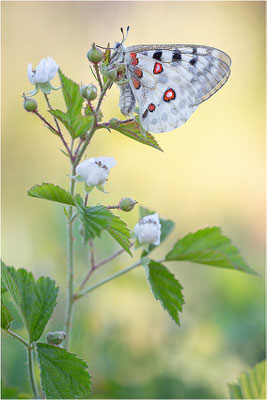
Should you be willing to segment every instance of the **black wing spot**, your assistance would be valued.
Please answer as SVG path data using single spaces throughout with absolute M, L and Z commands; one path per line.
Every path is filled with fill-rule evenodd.
M 182 59 L 181 52 L 179 51 L 174 51 L 172 57 L 172 61 L 180 61 Z
M 193 48 L 192 53 L 192 54 L 196 54 L 197 52 L 197 48 Z
M 197 61 L 197 57 L 192 58 L 190 61 L 190 63 L 193 67 L 195 65 Z
M 159 60 L 160 62 L 162 55 L 162 51 L 156 51 L 155 53 L 154 51 L 153 58 Z
M 146 117 L 148 113 L 148 109 L 146 109 L 142 115 L 143 119 L 144 118 Z

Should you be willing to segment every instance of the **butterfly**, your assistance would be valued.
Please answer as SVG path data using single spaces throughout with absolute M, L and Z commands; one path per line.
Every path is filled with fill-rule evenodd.
M 213 47 L 200 45 L 178 44 L 135 45 L 126 48 L 122 45 L 125 39 L 123 34 L 123 41 L 115 44 L 115 51 L 112 55 L 110 65 L 123 64 L 125 68 L 125 83 L 119 85 L 120 89 L 120 109 L 123 115 L 132 116 L 137 101 L 139 109 L 140 122 L 145 131 L 156 133 L 168 132 L 183 125 L 200 104 L 205 101 L 218 91 L 227 81 L 230 75 L 231 59 L 226 53 Z

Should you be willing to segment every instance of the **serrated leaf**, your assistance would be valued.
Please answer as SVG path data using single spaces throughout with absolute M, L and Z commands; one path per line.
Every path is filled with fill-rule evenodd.
M 10 311 L 5 305 L 3 301 L 1 301 L 1 328 L 7 330 L 10 328 L 11 324 L 14 319 Z
M 223 235 L 219 227 L 209 227 L 187 235 L 176 243 L 171 251 L 166 256 L 166 261 L 189 261 L 223 268 L 234 269 L 253 274 L 257 274 L 246 262 L 242 257 L 237 249 L 231 242 L 229 238 Z
M 75 135 L 75 133 L 71 124 L 71 122 L 69 114 L 62 111 L 58 109 L 54 110 L 49 110 L 50 113 L 64 125 L 71 135 L 73 138 Z
M 102 231 L 107 228 L 108 228 L 110 224 L 112 219 L 112 215 L 107 208 L 101 205 L 94 206 L 90 207 L 85 207 L 77 202 L 76 201 L 76 205 L 79 217 L 84 226 L 84 239 L 87 244 L 89 239 L 93 239 L 100 236 Z
M 7 290 L 2 279 L 1 280 L 1 297 Z
M 41 373 L 40 375 L 41 379 L 42 389 L 46 398 L 51 399 L 86 399 L 90 396 L 92 382 L 91 381 L 91 377 L 87 370 L 88 366 L 86 362 L 73 353 L 68 352 L 66 349 L 51 345 L 42 343 L 36 343 L 37 353 L 37 357 Z
M 130 248 L 130 239 L 131 235 L 130 231 L 127 226 L 127 224 L 123 221 L 117 216 L 116 216 L 111 213 L 113 217 L 109 226 L 107 229 L 108 232 L 121 246 L 131 257 L 132 255 Z
M 75 206 L 75 203 L 71 194 L 64 189 L 56 185 L 49 183 L 43 183 L 40 185 L 35 185 L 30 189 L 27 192 L 30 197 L 36 197 L 34 198 L 44 199 L 69 205 L 74 206 Z
M 84 100 L 80 93 L 80 89 L 79 85 L 64 75 L 60 69 L 59 74 L 62 86 L 62 89 L 67 109 L 67 113 L 60 110 L 50 110 L 50 113 L 62 123 L 66 128 L 74 139 L 84 134 L 91 128 L 93 121 L 94 117 L 90 115 L 83 116 L 81 112 Z
M 178 313 L 182 312 L 182 308 L 184 301 L 182 291 L 182 287 L 178 281 L 174 276 L 164 265 L 149 259 L 143 258 L 143 263 L 146 272 L 146 276 L 153 294 L 157 300 L 159 300 L 162 306 L 169 314 L 176 323 L 180 326 L 179 316 Z
M 73 117 L 81 114 L 82 105 L 84 100 L 81 95 L 80 92 L 80 88 L 78 84 L 65 76 L 59 68 L 59 77 L 60 77 L 63 94 L 69 116 L 71 118 Z
M 161 151 L 162 151 L 156 140 L 151 134 L 147 132 L 145 136 L 143 134 L 140 130 L 140 127 L 137 121 L 133 120 L 128 120 L 130 121 L 118 121 L 118 124 L 111 127 L 111 129 L 115 130 L 120 133 L 139 142 L 152 147 Z
M 237 384 L 229 384 L 228 387 L 231 399 L 266 399 L 266 362 L 265 360 L 255 365 L 255 366 L 248 371 L 242 372 L 240 376 Z
M 76 138 L 87 132 L 91 127 L 93 121 L 93 117 L 91 116 L 86 116 L 78 115 L 70 116 L 69 113 L 65 113 L 62 111 L 57 109 L 55 110 L 50 110 L 49 112 L 62 123 L 69 132 L 73 138 Z
M 44 329 L 53 313 L 54 309 L 56 305 L 56 301 L 59 289 L 55 285 L 56 282 L 47 277 L 40 277 L 36 282 L 34 279 L 32 274 L 21 268 L 17 270 L 13 267 L 6 266 L 2 261 L 2 277 L 6 287 L 13 299 L 21 315 L 28 333 L 30 342 L 38 340 L 42 334 Z
M 174 228 L 175 224 L 172 220 L 169 220 L 160 218 L 161 230 L 160 243 L 161 243 L 167 238 Z M 155 212 L 141 206 L 139 206 L 139 212 L 140 218 L 142 218 L 148 215 L 154 214 Z M 147 251 L 146 249 L 142 254 L 142 258 L 143 257 L 149 254 L 154 248 L 159 247 L 150 243 L 147 247 Z M 144 246 L 138 242 L 138 239 L 135 245 L 135 248 L 140 248 L 138 247 Z
M 131 255 L 130 246 L 130 232 L 125 222 L 121 220 L 118 216 L 116 216 L 105 207 L 101 205 L 94 206 L 85 208 L 80 197 L 75 196 L 76 207 L 81 221 L 84 227 L 84 240 L 86 244 L 90 240 L 100 236 L 104 229 Z

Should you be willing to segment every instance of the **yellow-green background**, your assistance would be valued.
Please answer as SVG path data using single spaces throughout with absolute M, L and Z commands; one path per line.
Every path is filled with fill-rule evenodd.
M 93 40 L 102 46 L 120 40 L 120 27 L 131 26 L 127 45 L 157 43 L 194 43 L 214 46 L 227 52 L 232 57 L 232 74 L 226 85 L 212 98 L 200 106 L 184 126 L 170 133 L 156 135 L 164 153 L 142 145 L 115 132 L 98 131 L 86 156 L 114 156 L 118 165 L 112 169 L 106 188 L 110 194 L 92 193 L 91 203 L 115 204 L 124 195 L 132 196 L 141 204 L 176 222 L 176 228 L 170 239 L 154 255 L 161 257 L 178 238 L 201 227 L 219 225 L 238 247 L 251 266 L 264 275 L 264 118 L 265 2 L 2 2 L 2 192 L 3 196 L 2 219 L 2 254 L 6 263 L 32 271 L 36 277 L 44 274 L 53 277 L 62 288 L 55 316 L 47 329 L 61 330 L 64 312 L 64 288 L 66 280 L 66 231 L 63 211 L 59 205 L 26 197 L 26 192 L 33 184 L 52 182 L 68 189 L 69 169 L 66 157 L 59 151 L 60 143 L 37 119 L 23 110 L 21 93 L 34 89 L 27 79 L 27 63 L 37 65 L 42 57 L 52 56 L 67 76 L 84 84 L 92 82 L 86 54 Z M 88 361 L 94 384 L 94 398 L 227 398 L 227 382 L 235 381 L 241 371 L 264 358 L 264 279 L 241 273 L 186 263 L 174 263 L 170 267 L 184 287 L 185 304 L 179 329 L 153 298 L 141 268 L 95 291 L 77 306 L 71 348 Z M 20 344 L 3 337 L 3 380 L 5 385 L 20 387 L 25 394 L 30 392 L 25 370 L 26 355 Z M 118 108 L 119 91 L 115 86 L 105 99 L 103 107 L 105 118 L 122 117 Z M 77 238 L 76 270 L 74 279 L 78 282 L 88 269 L 87 252 Z M 95 275 L 93 282 L 131 263 L 130 257 L 125 255 Z M 99 260 L 117 250 L 117 244 L 105 235 L 97 244 Z M 122 215 L 132 229 L 138 218 L 138 210 Z M 60 92 L 53 92 L 50 99 L 54 107 L 64 107 Z M 39 111 L 45 114 L 46 110 L 42 95 L 38 93 Z M 25 336 L 20 323 L 15 321 L 13 329 Z M 58 76 L 52 84 L 59 85 Z

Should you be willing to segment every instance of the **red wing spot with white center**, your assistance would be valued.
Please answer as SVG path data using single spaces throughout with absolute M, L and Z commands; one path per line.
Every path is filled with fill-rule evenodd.
M 131 52 L 130 55 L 131 58 L 136 58 L 136 53 Z
M 161 63 L 156 62 L 154 65 L 153 72 L 154 74 L 158 74 L 163 72 L 163 67 Z
M 173 89 L 170 89 L 166 90 L 163 97 L 164 101 L 168 102 L 169 101 L 175 99 L 176 95 L 174 90 Z
M 149 103 L 148 110 L 151 112 L 153 112 L 155 109 L 156 108 L 154 104 L 152 102 L 150 105 Z

